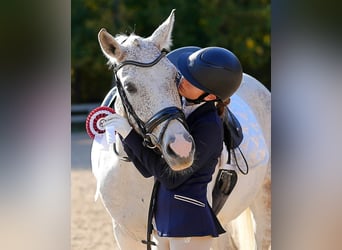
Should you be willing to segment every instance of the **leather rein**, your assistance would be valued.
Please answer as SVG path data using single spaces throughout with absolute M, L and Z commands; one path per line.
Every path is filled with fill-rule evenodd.
M 147 147 L 153 149 L 158 149 L 160 154 L 161 148 L 161 140 L 171 120 L 179 120 L 188 131 L 188 127 L 185 120 L 185 116 L 182 110 L 175 106 L 168 107 L 161 110 L 151 117 L 147 122 L 143 122 L 138 116 L 130 103 L 124 90 L 123 85 L 117 75 L 119 69 L 127 65 L 133 65 L 139 67 L 151 67 L 158 63 L 165 55 L 167 51 L 162 51 L 160 55 L 153 61 L 148 63 L 144 63 L 132 60 L 127 60 L 122 62 L 114 67 L 114 78 L 117 88 L 119 94 L 126 113 L 133 118 L 139 129 L 144 141 L 143 144 Z M 155 128 L 159 125 L 166 121 L 166 123 L 159 134 L 159 138 L 156 138 L 152 133 Z M 154 136 L 155 142 L 151 141 Z

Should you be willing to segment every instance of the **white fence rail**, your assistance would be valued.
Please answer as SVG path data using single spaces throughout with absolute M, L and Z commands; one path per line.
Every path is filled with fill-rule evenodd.
M 75 104 L 71 105 L 71 122 L 74 123 L 81 123 L 85 122 L 88 115 L 93 109 L 101 105 L 101 103 L 86 103 L 84 104 Z

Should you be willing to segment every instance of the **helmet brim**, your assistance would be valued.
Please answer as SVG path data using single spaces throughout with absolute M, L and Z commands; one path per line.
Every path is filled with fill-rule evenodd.
M 185 53 L 190 53 L 190 54 L 201 49 L 200 47 L 194 46 L 186 46 L 174 50 L 170 52 L 166 55 L 167 57 L 171 62 L 173 64 L 178 68 L 178 61 L 180 56 Z
M 199 89 L 200 89 L 206 92 L 207 93 L 212 93 L 212 91 L 206 88 L 196 80 L 190 72 L 189 69 L 189 56 L 193 53 L 185 53 L 181 55 L 180 56 L 178 60 L 178 68 L 182 75 L 193 85 Z
M 193 77 L 189 71 L 188 67 L 189 61 L 188 59 L 191 54 L 201 49 L 200 47 L 194 46 L 185 46 L 187 47 L 182 47 L 172 51 L 166 55 L 169 60 L 175 65 L 180 72 L 191 84 L 200 89 L 206 92 L 210 93 L 211 91 L 208 89 L 204 87 Z

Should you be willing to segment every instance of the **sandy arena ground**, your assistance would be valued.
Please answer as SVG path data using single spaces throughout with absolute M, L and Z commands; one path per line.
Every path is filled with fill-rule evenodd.
M 71 211 L 71 250 L 120 250 L 116 245 L 112 229 L 112 225 L 110 217 L 105 210 L 100 199 L 94 202 L 95 187 L 96 187 L 95 179 L 90 170 L 82 169 L 72 170 L 71 177 L 72 184 L 71 187 L 71 200 L 72 204 Z
M 91 139 L 87 135 L 85 132 L 72 133 L 72 143 L 71 148 L 72 152 L 71 163 L 72 167 L 71 176 L 71 250 L 116 250 L 120 249 L 116 245 L 112 229 L 112 225 L 110 216 L 106 211 L 100 199 L 100 197 L 95 203 L 94 196 L 96 188 L 96 181 L 91 171 L 90 160 Z

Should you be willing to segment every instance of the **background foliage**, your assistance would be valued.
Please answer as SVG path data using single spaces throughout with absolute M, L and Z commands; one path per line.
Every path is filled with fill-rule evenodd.
M 129 0 L 72 0 L 72 62 L 71 77 L 72 103 L 93 102 L 100 102 L 111 87 L 112 75 L 106 64 L 107 59 L 103 56 L 97 40 L 97 33 L 103 26 L 113 35 L 120 33 L 129 33 L 133 32 L 143 37 L 148 37 L 168 16 L 174 7 L 176 11 L 176 19 L 173 31 L 173 49 L 184 46 L 194 45 L 202 47 L 213 46 L 219 46 L 224 47 L 232 51 L 237 55 L 241 62 L 245 73 L 252 75 L 260 81 L 270 90 L 271 82 L 270 67 L 271 63 L 270 54 L 270 0 L 232 0 L 228 1 L 220 0 L 195 0 L 191 1 L 177 0 L 151 0 L 147 1 Z

